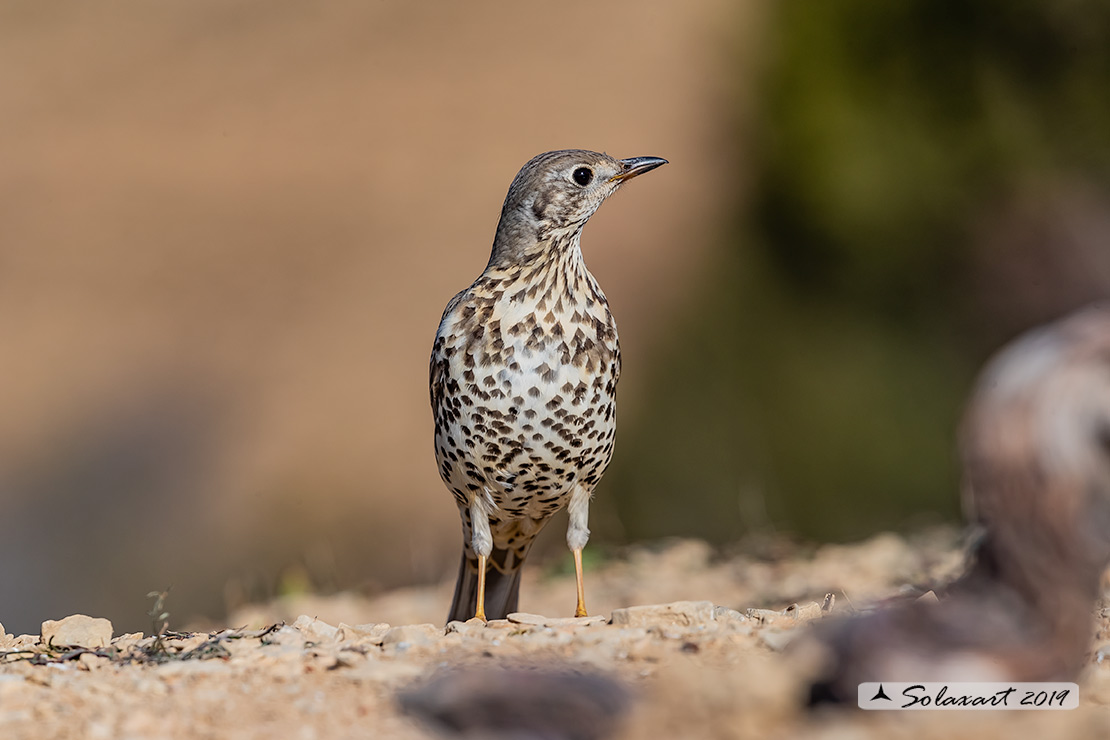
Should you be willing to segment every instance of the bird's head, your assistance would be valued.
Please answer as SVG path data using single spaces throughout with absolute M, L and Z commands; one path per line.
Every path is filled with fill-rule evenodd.
M 521 263 L 550 249 L 551 242 L 570 242 L 605 200 L 626 181 L 667 163 L 664 159 L 653 157 L 640 157 L 618 160 L 606 154 L 583 150 L 559 150 L 538 155 L 524 165 L 513 180 L 504 203 L 491 261 Z

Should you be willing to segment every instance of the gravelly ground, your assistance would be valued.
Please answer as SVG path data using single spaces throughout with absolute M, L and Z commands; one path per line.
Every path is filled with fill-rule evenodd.
M 634 549 L 588 574 L 588 594 L 599 617 L 580 621 L 523 614 L 510 621 L 440 625 L 451 584 L 393 592 L 371 600 L 350 596 L 292 598 L 232 614 L 236 629 L 204 633 L 168 633 L 161 647 L 139 635 L 117 636 L 109 647 L 85 651 L 38 645 L 38 636 L 0 637 L 0 737 L 13 740 L 48 738 L 428 738 L 430 731 L 398 710 L 397 694 L 447 667 L 513 664 L 535 669 L 556 666 L 610 675 L 630 689 L 632 706 L 619 725 L 618 737 L 752 737 L 879 738 L 1106 737 L 1110 732 L 1110 661 L 1100 661 L 1100 649 L 1110 638 L 1110 610 L 1102 603 L 1090 664 L 1081 680 L 1081 708 L 1070 712 L 918 712 L 898 715 L 827 710 L 809 714 L 800 708 L 813 655 L 805 646 L 809 620 L 862 608 L 879 600 L 945 580 L 961 567 L 956 536 L 940 530 L 909 539 L 886 534 L 852 546 L 827 546 L 805 555 L 714 556 L 706 545 L 690 540 Z M 573 578 L 530 572 L 523 587 L 522 606 L 535 614 L 562 615 L 574 608 Z M 620 609 L 625 606 L 675 603 L 669 609 Z

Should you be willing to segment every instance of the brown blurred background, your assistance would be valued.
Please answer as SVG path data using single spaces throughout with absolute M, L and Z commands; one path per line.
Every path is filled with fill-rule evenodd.
M 16 2 L 0 5 L 0 620 L 10 632 L 35 632 L 41 620 L 81 612 L 112 618 L 119 630 L 148 629 L 146 592 L 172 585 L 171 619 L 220 618 L 228 607 L 290 589 L 382 588 L 451 577 L 459 548 L 457 512 L 434 470 L 426 383 L 429 346 L 444 303 L 483 269 L 505 189 L 521 163 L 544 149 L 576 147 L 669 158 L 671 165 L 625 189 L 590 222 L 583 248 L 619 319 L 624 354 L 619 451 L 594 504 L 594 548 L 681 533 L 727 543 L 753 532 L 779 531 L 810 539 L 837 539 L 957 517 L 954 448 L 959 407 L 975 367 L 989 351 L 1018 331 L 1110 292 L 1110 12 L 1094 1 L 908 0 L 894 8 L 869 0 L 503 3 L 125 1 L 108 4 Z M 561 521 L 545 537 L 549 558 L 563 558 Z

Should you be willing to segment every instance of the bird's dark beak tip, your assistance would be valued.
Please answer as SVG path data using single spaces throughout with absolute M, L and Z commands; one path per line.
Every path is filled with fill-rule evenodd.
M 667 160 L 657 157 L 636 157 L 619 160 L 622 166 L 622 171 L 610 179 L 616 181 L 621 182 L 643 174 L 663 165 L 668 164 Z

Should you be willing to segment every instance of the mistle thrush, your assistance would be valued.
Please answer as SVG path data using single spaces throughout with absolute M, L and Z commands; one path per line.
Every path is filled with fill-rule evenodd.
M 430 364 L 430 389 L 435 428 L 435 451 L 441 477 L 455 497 L 462 519 L 464 546 L 450 619 L 499 618 L 517 608 L 520 568 L 537 534 L 554 513 L 569 506 L 568 545 L 574 556 L 578 591 L 577 616 L 586 615 L 580 554 L 588 539 L 588 500 L 610 461 L 615 437 L 615 391 L 620 372 L 620 354 L 616 326 L 604 294 L 582 259 L 579 236 L 589 217 L 626 181 L 667 162 L 651 156 L 620 160 L 582 149 L 543 153 L 525 164 L 513 181 L 504 202 L 489 262 L 480 277 L 447 304 L 435 339 Z

